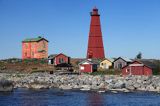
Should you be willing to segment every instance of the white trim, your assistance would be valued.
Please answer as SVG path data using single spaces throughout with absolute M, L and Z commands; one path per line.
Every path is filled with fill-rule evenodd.
M 144 66 L 144 64 L 131 64 L 128 66 Z
M 56 63 L 56 57 L 54 60 L 54 65 L 58 65 Z
M 93 65 L 91 65 L 91 74 L 93 71 Z

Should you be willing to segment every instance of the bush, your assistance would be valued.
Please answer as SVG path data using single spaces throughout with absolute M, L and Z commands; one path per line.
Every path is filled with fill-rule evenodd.
M 43 73 L 47 71 L 45 70 L 32 70 L 30 73 L 30 74 L 35 73 Z
M 112 69 L 105 70 L 107 69 L 102 69 L 100 70 L 99 70 L 90 74 L 91 75 L 120 75 L 121 73 L 121 71 Z
M 47 64 L 48 63 L 47 59 L 24 59 L 23 62 L 29 64 L 27 63 L 32 63 L 36 64 L 40 63 L 43 64 Z

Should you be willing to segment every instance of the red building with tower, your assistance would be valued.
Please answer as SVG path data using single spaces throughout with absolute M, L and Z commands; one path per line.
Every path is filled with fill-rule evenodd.
M 88 43 L 87 58 L 93 59 L 92 58 L 96 59 L 100 59 L 105 58 L 103 43 L 101 28 L 100 19 L 100 13 L 99 15 L 98 10 L 95 6 L 95 9 L 94 7 L 91 13 L 90 12 L 91 18 L 90 29 Z

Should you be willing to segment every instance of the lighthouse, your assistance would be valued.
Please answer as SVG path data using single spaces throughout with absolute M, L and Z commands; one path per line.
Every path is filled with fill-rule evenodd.
M 104 49 L 102 35 L 101 29 L 100 18 L 100 13 L 99 15 L 98 10 L 95 6 L 92 11 L 91 13 L 90 11 L 91 19 L 90 28 L 88 42 L 87 57 L 89 59 L 101 59 L 105 58 Z

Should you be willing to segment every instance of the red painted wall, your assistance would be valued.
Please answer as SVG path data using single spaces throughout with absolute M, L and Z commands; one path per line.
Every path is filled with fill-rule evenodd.
M 122 71 L 122 75 L 130 75 L 131 72 L 131 75 L 152 75 L 152 69 L 151 69 L 148 67 L 144 65 L 145 66 L 128 66 L 123 68 Z M 136 64 L 134 63 L 139 64 L 141 64 L 136 62 L 131 64 Z M 131 71 L 128 70 L 126 73 L 127 68 L 128 69 L 131 69 Z
M 83 64 L 81 65 L 80 66 L 80 67 L 84 67 L 84 70 L 80 69 L 80 72 L 93 72 L 92 67 L 92 65 L 90 64 Z
M 37 58 L 37 59 L 44 58 L 48 58 L 48 42 L 44 40 L 42 40 L 38 42 L 22 42 L 22 59 Z M 43 50 L 46 52 L 40 52 L 38 51 L 42 51 Z
M 59 59 L 63 59 L 63 63 L 69 63 L 69 61 L 68 56 L 67 56 L 63 54 L 60 54 L 56 56 L 54 61 L 54 65 L 56 65 L 60 64 L 60 63 Z
M 144 67 L 144 75 L 152 75 L 153 74 L 151 69 L 147 67 Z

